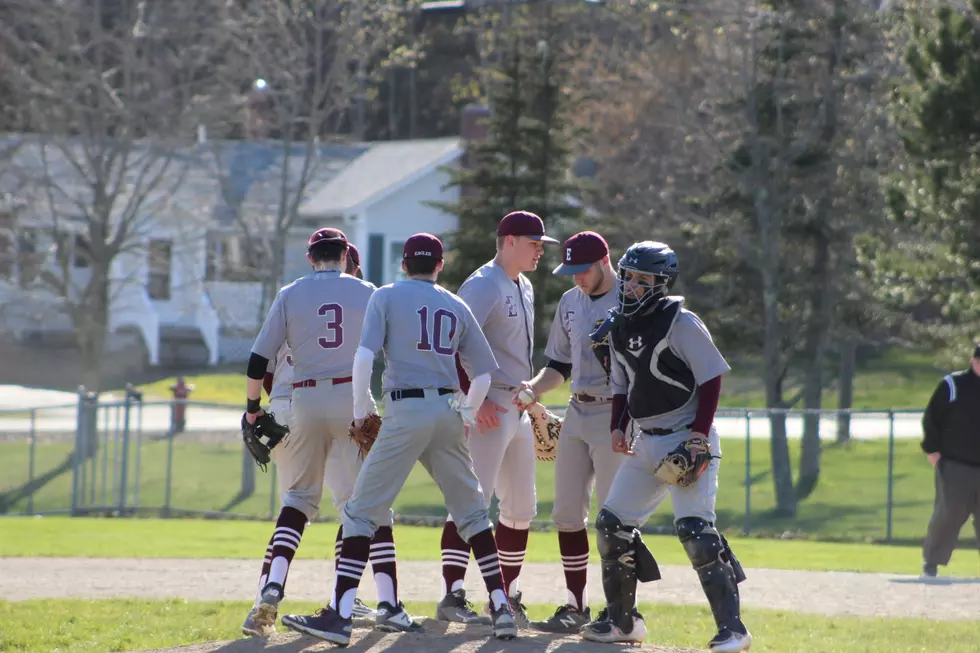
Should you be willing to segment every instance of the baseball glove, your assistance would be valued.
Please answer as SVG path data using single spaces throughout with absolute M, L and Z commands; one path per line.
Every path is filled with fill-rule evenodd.
M 382 418 L 376 414 L 368 414 L 360 427 L 355 426 L 352 421 L 349 431 L 349 436 L 357 445 L 360 451 L 359 455 L 362 460 L 367 455 L 377 438 L 381 428 L 382 422 Z
M 552 461 L 556 459 L 558 442 L 563 419 L 546 409 L 542 404 L 536 402 L 528 406 L 528 410 L 531 420 L 535 443 L 536 459 L 543 461 Z
M 271 452 L 290 432 L 289 427 L 278 423 L 272 413 L 264 413 L 257 418 L 253 424 L 249 424 L 244 413 L 241 422 L 243 440 L 251 455 L 263 472 L 267 471 L 267 466 L 271 459 Z
M 664 482 L 682 487 L 687 487 L 693 484 L 707 468 L 712 458 L 708 442 L 704 437 L 693 437 L 681 443 L 674 449 L 664 456 L 654 471 L 655 475 Z

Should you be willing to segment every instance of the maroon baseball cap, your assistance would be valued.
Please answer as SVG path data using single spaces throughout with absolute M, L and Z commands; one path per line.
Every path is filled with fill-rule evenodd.
M 550 243 L 559 243 L 556 239 L 546 236 L 544 224 L 541 218 L 535 214 L 527 211 L 514 211 L 503 217 L 498 225 L 497 237 L 512 236 L 522 236 L 534 240 Z
M 438 237 L 428 233 L 419 233 L 412 236 L 405 242 L 403 252 L 403 258 L 407 259 L 416 258 L 432 258 L 438 260 L 443 260 L 443 246 Z
M 353 274 L 356 268 L 360 266 L 360 259 L 359 252 L 353 243 L 348 243 L 346 274 Z
M 553 274 L 566 275 L 573 275 L 588 270 L 593 264 L 609 254 L 609 248 L 603 237 L 596 232 L 584 231 L 570 237 L 563 245 L 563 263 L 554 269 Z
M 349 245 L 348 240 L 344 232 L 337 229 L 329 228 L 321 228 L 312 234 L 308 242 L 308 246 L 326 242 L 339 245 Z

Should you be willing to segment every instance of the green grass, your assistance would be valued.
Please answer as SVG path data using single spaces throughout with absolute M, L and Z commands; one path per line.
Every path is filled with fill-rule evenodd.
M 768 441 L 753 439 L 748 474 L 751 489 L 750 524 L 752 534 L 781 536 L 787 533 L 825 539 L 882 539 L 886 536 L 887 441 L 857 441 L 846 447 L 826 447 L 822 457 L 822 476 L 812 496 L 800 504 L 796 518 L 775 518 Z M 257 473 L 257 491 L 242 502 L 231 506 L 240 486 L 243 448 L 237 439 L 224 443 L 210 444 L 176 441 L 173 452 L 172 507 L 212 512 L 224 509 L 239 516 L 268 517 L 279 511 L 273 499 L 273 466 L 268 474 Z M 898 440 L 895 444 L 893 510 L 893 538 L 904 540 L 920 540 L 931 515 L 933 496 L 933 473 L 914 440 Z M 717 498 L 718 523 L 723 529 L 740 532 L 745 522 L 746 449 L 744 440 L 726 438 L 723 442 L 724 457 L 721 470 L 721 488 Z M 141 453 L 139 496 L 141 506 L 157 509 L 164 505 L 167 449 L 166 442 L 144 442 Z M 401 515 L 441 516 L 446 514 L 443 498 L 421 466 L 416 467 L 393 507 Z M 21 443 L 0 443 L 0 513 L 24 514 L 29 510 L 26 498 L 4 508 L 4 493 L 19 487 L 28 480 L 28 446 Z M 35 494 L 33 511 L 67 510 L 70 506 L 72 474 L 65 472 Z M 537 466 L 538 520 L 549 521 L 554 495 L 554 464 L 541 462 Z M 37 446 L 35 476 L 55 467 L 71 452 L 68 444 L 41 444 Z M 672 522 L 669 499 L 651 518 L 650 525 L 669 527 Z M 325 498 L 321 512 L 327 519 L 336 515 L 329 498 Z M 110 507 L 117 503 L 110 476 L 105 498 Z M 101 484 L 87 497 L 101 506 L 103 498 Z M 795 467 L 799 442 L 789 443 Z M 965 524 L 962 537 L 972 537 L 972 526 Z M 134 483 L 137 467 L 132 463 L 128 478 Z M 110 462 L 117 453 L 111 448 L 106 452 Z
M 858 372 L 855 379 L 853 407 L 857 409 L 923 409 L 940 378 L 949 371 L 936 366 L 935 358 L 930 353 L 894 348 L 881 357 L 868 361 Z M 720 405 L 727 408 L 751 407 L 756 408 L 765 406 L 762 365 L 758 360 L 731 360 L 732 371 L 725 377 Z M 186 381 L 195 385 L 191 400 L 239 405 L 243 402 L 245 383 L 244 372 L 201 375 L 186 377 Z M 176 381 L 172 376 L 141 387 L 148 397 L 170 398 L 169 386 Z M 544 404 L 557 406 L 567 403 L 570 385 L 566 384 L 544 395 Z M 824 408 L 834 408 L 838 405 L 836 387 L 825 390 L 823 400 Z M 798 380 L 790 378 L 785 385 L 786 397 L 794 396 L 799 386 Z
M 210 641 L 240 639 L 239 625 L 250 604 L 246 602 L 191 602 L 180 600 L 155 601 L 127 600 L 37 600 L 18 602 L 0 602 L 0 651 L 7 653 L 97 653 L 158 648 Z M 742 613 L 754 636 L 753 650 L 775 653 L 915 653 L 926 652 L 973 653 L 980 638 L 980 623 L 975 621 L 937 622 L 921 619 L 831 617 L 749 608 Z M 650 631 L 646 643 L 701 649 L 714 630 L 707 607 L 639 604 Z M 406 607 L 413 615 L 432 615 L 436 604 L 409 602 Z M 290 602 L 283 606 L 291 612 L 308 613 L 320 606 L 304 602 Z M 530 605 L 528 611 L 533 620 L 549 615 L 554 606 Z M 543 651 L 549 638 L 528 632 L 521 637 L 540 639 Z
M 0 557 L 46 556 L 63 557 L 217 558 L 259 559 L 272 529 L 271 523 L 221 520 L 189 520 L 78 518 L 56 517 L 38 518 L 25 517 L 0 519 Z M 921 561 L 920 547 L 732 537 L 730 541 L 741 561 L 747 567 L 825 571 L 848 571 L 916 574 Z M 441 528 L 397 525 L 396 534 L 399 560 L 421 561 L 438 559 Z M 332 523 L 316 523 L 306 530 L 298 556 L 312 559 L 332 557 L 336 525 Z M 660 562 L 665 564 L 688 565 L 688 558 L 674 535 L 646 535 L 645 540 Z M 556 563 L 560 561 L 556 535 L 551 532 L 531 532 L 526 561 Z M 980 573 L 980 561 L 973 550 L 963 550 L 954 554 L 951 565 L 943 570 L 944 575 L 977 577 Z M 598 555 L 592 547 L 592 562 L 598 562 Z

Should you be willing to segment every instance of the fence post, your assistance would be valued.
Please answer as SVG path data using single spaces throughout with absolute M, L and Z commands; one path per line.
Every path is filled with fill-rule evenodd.
M 35 468 L 36 446 L 36 409 L 30 409 L 30 433 L 28 482 L 30 487 L 32 488 L 28 498 L 27 506 L 28 514 L 34 514 L 34 496 L 35 492 L 34 488 Z
M 71 510 L 72 516 L 77 516 L 79 504 L 79 492 L 84 492 L 84 487 L 79 488 L 82 484 L 81 473 L 79 468 L 85 459 L 81 456 L 82 447 L 85 442 L 84 432 L 86 420 L 85 390 L 84 386 L 79 386 L 78 391 L 78 405 L 76 417 L 76 427 L 75 442 L 73 460 Z
M 746 456 L 745 469 L 745 513 L 743 529 L 743 534 L 748 537 L 750 533 L 751 511 L 751 441 L 750 412 L 747 408 L 745 411 L 746 431 L 745 456 Z
M 128 470 L 131 408 L 132 404 L 131 386 L 127 386 L 124 401 L 122 433 L 122 448 L 120 470 L 120 486 L 117 512 L 119 516 L 124 516 L 125 512 L 128 489 Z
M 894 410 L 889 410 L 888 414 L 889 418 L 889 436 L 888 459 L 887 495 L 886 514 L 886 542 L 891 542 L 893 537 L 893 494 L 894 472 L 895 420 Z
M 271 484 L 270 489 L 270 501 L 269 508 L 270 519 L 275 519 L 277 514 L 276 506 L 277 502 L 277 468 L 275 464 L 271 465 L 272 471 L 270 475 Z
M 131 394 L 136 405 L 137 417 L 137 434 L 134 477 L 134 506 L 137 510 L 140 505 L 141 456 L 142 442 L 142 410 L 143 392 L 133 389 L 131 384 L 127 384 L 127 393 Z
M 172 424 L 167 436 L 167 449 L 164 496 L 164 503 L 161 512 L 161 516 L 165 518 L 170 516 L 171 512 L 171 492 L 172 478 L 173 456 L 173 445 L 175 434 Z

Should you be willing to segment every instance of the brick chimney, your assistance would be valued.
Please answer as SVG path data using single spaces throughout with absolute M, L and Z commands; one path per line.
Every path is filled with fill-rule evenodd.
M 462 159 L 462 166 L 466 168 L 473 168 L 476 164 L 475 154 L 470 147 L 470 144 L 486 140 L 489 132 L 489 120 L 491 113 L 488 104 L 472 103 L 463 108 L 461 113 L 460 136 L 466 149 Z M 461 196 L 469 196 L 473 194 L 473 190 L 464 186 L 461 190 Z

